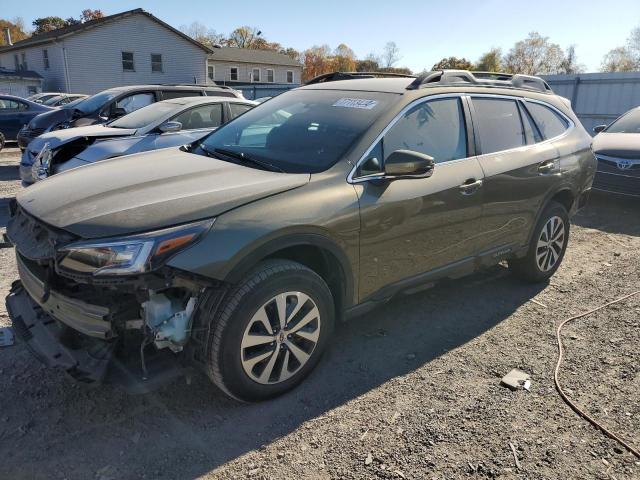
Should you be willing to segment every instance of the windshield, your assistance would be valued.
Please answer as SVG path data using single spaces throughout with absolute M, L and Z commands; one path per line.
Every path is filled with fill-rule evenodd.
M 324 90 L 295 90 L 278 96 L 254 108 L 206 137 L 200 146 L 206 151 L 215 155 L 217 150 L 241 154 L 289 173 L 315 173 L 323 171 L 335 164 L 367 129 L 388 107 L 397 95 L 388 93 Z
M 100 108 L 112 99 L 116 97 L 119 92 L 109 91 L 105 91 L 100 93 L 96 94 L 85 99 L 76 105 L 75 104 L 75 108 L 85 114 L 93 112 Z
M 607 133 L 640 133 L 640 109 L 634 109 L 621 117 L 609 126 L 606 130 Z
M 139 129 L 157 121 L 177 110 L 178 105 L 174 103 L 162 102 L 158 102 L 139 109 L 107 124 L 109 127 L 129 129 Z
M 59 97 L 59 95 L 55 94 L 46 94 L 38 97 L 32 100 L 36 103 L 40 103 L 43 104 L 50 99 Z
M 84 97 L 80 97 L 66 104 L 62 105 L 61 109 L 62 108 L 66 109 L 71 108 L 75 108 L 76 106 L 77 105 L 84 100 Z

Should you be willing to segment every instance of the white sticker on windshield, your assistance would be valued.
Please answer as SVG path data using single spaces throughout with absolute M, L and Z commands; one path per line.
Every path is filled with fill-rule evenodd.
M 370 110 L 374 108 L 378 103 L 377 101 L 373 100 L 353 98 L 341 98 L 333 104 L 333 106 L 350 108 L 365 109 Z

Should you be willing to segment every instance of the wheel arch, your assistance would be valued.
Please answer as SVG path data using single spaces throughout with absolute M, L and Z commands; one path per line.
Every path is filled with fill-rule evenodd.
M 571 213 L 577 199 L 577 195 L 573 189 L 568 185 L 563 185 L 558 188 L 550 192 L 542 203 L 536 215 L 535 221 L 531 226 L 527 240 L 527 248 L 530 243 L 535 230 L 535 228 L 539 221 L 542 214 L 551 202 L 558 202 L 566 208 L 569 215 L 571 218 Z
M 349 260 L 345 252 L 336 242 L 325 236 L 315 233 L 298 233 L 282 238 L 275 238 L 255 248 L 245 255 L 230 271 L 226 276 L 224 280 L 230 283 L 236 283 L 242 280 L 255 265 L 264 260 L 277 258 L 291 260 L 306 266 L 318 274 L 327 284 L 334 298 L 337 319 L 341 318 L 345 310 L 354 305 L 355 279 Z

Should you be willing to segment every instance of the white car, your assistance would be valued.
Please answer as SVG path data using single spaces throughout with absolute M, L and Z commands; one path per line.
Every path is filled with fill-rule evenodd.
M 30 142 L 22 157 L 20 167 L 20 174 L 24 187 L 54 174 L 98 161 L 130 154 L 191 143 L 204 137 L 221 125 L 254 107 L 257 103 L 249 100 L 232 97 L 185 97 L 154 103 L 108 123 L 88 126 L 57 130 L 41 135 Z

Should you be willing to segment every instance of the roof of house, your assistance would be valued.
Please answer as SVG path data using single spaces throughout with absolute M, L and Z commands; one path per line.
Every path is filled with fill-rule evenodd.
M 72 25 L 33 36 L 24 40 L 19 41 L 9 46 L 0 47 L 0 53 L 43 44 L 52 42 L 71 35 L 83 32 L 102 25 L 127 17 L 140 14 L 144 15 L 168 29 L 177 35 L 209 53 L 212 53 L 211 49 L 178 30 L 141 8 L 135 9 Z
M 209 55 L 209 59 L 215 61 L 261 64 L 278 65 L 300 67 L 301 64 L 286 54 L 271 50 L 261 50 L 232 47 L 214 47 L 213 52 Z
M 0 67 L 0 77 L 5 78 L 31 79 L 37 79 L 39 80 L 43 78 L 41 75 L 34 71 L 28 70 L 7 70 Z

